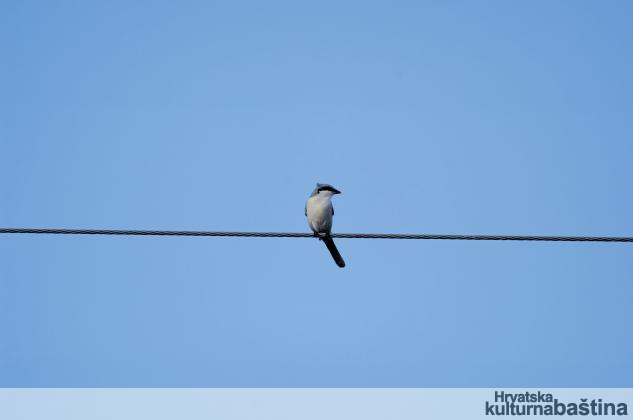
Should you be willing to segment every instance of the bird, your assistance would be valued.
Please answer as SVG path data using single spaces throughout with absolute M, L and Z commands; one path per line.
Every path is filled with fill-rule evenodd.
M 334 195 L 342 193 L 331 185 L 318 183 L 308 199 L 305 208 L 305 214 L 307 218 L 309 226 L 318 238 L 323 241 L 328 249 L 337 265 L 342 268 L 345 267 L 345 262 L 337 249 L 331 236 L 332 223 L 333 219 L 334 211 L 331 199 Z

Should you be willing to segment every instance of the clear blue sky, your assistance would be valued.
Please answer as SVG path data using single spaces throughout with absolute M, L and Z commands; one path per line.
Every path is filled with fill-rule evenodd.
M 344 193 L 334 199 L 336 232 L 387 232 L 585 235 L 633 235 L 633 53 L 633 6 L 628 1 L 432 2 L 223 2 L 20 2 L 3 2 L 0 15 L 0 226 L 13 227 L 307 231 L 303 204 L 316 182 L 332 183 Z M 0 241 L 0 386 L 87 387 L 580 387 L 633 386 L 633 305 L 633 245 L 618 244 L 515 243 L 337 240 L 348 267 L 339 270 L 317 240 L 284 239 L 38 236 L 1 236 Z

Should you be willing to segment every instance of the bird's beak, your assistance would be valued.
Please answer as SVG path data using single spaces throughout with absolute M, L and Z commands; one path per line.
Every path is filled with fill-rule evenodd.
M 341 193 L 340 191 L 336 189 L 332 189 L 333 194 L 341 194 Z

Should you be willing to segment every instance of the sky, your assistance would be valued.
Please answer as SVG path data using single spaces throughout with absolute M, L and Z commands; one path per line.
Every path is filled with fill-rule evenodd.
M 625 1 L 538 1 L 524 2 L 205 2 L 117 1 L 1 2 L 0 20 L 0 227 L 270 231 L 309 232 L 303 206 L 316 182 L 330 183 L 343 192 L 335 197 L 334 232 L 633 236 L 633 125 L 632 3 Z M 0 387 L 633 387 L 633 305 L 633 246 L 627 244 L 336 240 L 348 267 L 339 270 L 320 241 L 309 239 L 0 235 Z

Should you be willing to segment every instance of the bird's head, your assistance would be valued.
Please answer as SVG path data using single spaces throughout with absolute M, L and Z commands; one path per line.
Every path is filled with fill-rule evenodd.
M 330 196 L 336 194 L 340 194 L 341 192 L 329 184 L 324 184 L 318 183 L 317 182 L 316 187 L 313 191 L 311 196 L 314 196 L 320 194 L 326 194 Z

